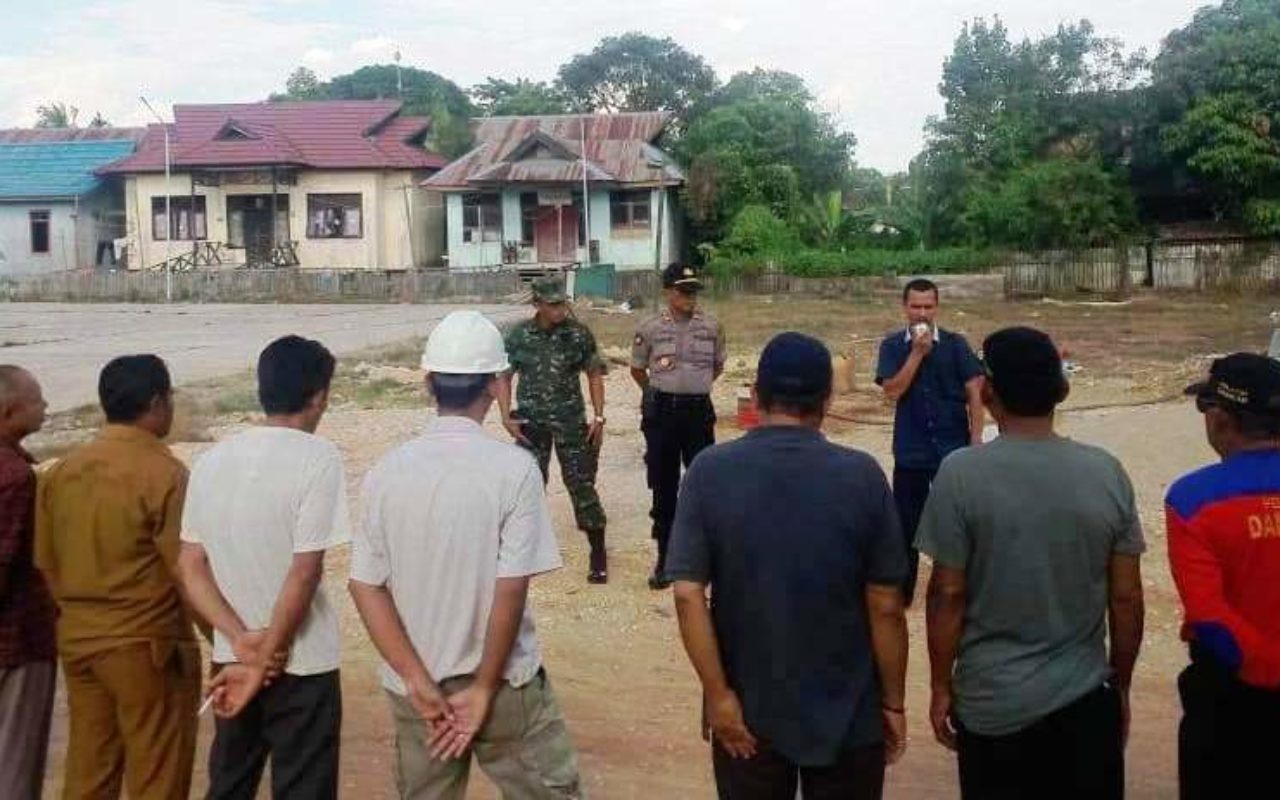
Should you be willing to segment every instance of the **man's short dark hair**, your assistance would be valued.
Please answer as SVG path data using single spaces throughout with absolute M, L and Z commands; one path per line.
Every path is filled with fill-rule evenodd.
M 1236 423 L 1243 437 L 1252 441 L 1262 441 L 1280 438 L 1280 416 L 1235 409 L 1225 406 L 1220 406 Z
M 937 284 L 930 280 L 922 278 L 911 279 L 905 286 L 902 295 L 902 303 L 906 303 L 910 293 L 915 292 L 921 293 L 928 292 L 932 292 L 936 300 L 940 298 L 940 293 Z
M 483 394 L 493 376 L 489 374 L 472 374 L 430 373 L 428 380 L 438 408 L 456 410 L 468 408 Z
M 1016 416 L 1032 418 L 1049 416 L 1060 402 L 1066 397 L 1068 386 L 1062 367 L 1061 355 L 1048 335 L 1029 327 L 1011 327 L 994 332 L 984 341 L 983 350 L 987 376 L 997 397 L 1008 412 Z
M 779 394 L 767 387 L 757 385 L 756 390 L 758 402 L 761 410 L 766 412 L 783 414 L 795 417 L 810 417 L 822 414 L 825 409 L 825 405 L 831 393 L 830 388 L 821 394 L 800 396 Z
M 148 412 L 156 398 L 168 396 L 172 390 L 170 374 L 163 360 L 152 354 L 144 354 L 119 357 L 109 362 L 100 373 L 98 388 L 100 402 L 108 422 L 116 424 L 128 424 L 136 421 Z
M 259 401 L 267 415 L 292 414 L 301 412 L 314 397 L 330 387 L 336 366 L 336 359 L 321 343 L 291 334 L 274 341 L 261 352 L 257 368 Z

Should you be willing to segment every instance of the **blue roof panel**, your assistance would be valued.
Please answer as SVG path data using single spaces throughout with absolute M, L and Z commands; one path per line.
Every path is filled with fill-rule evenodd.
M 128 139 L 107 141 L 81 141 L 23 144 L 0 144 L 0 199 L 70 197 L 86 194 L 99 186 L 101 179 L 93 173 L 96 169 L 131 154 L 136 143 Z

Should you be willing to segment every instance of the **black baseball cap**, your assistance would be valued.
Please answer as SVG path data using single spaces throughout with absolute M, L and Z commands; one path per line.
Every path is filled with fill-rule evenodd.
M 667 266 L 662 275 L 662 283 L 664 288 L 673 288 L 688 292 L 697 292 L 704 286 L 695 267 L 675 262 Z
M 1213 361 L 1207 379 L 1188 386 L 1184 393 L 1195 397 L 1202 404 L 1215 405 L 1231 410 L 1247 412 L 1264 416 L 1280 417 L 1280 362 L 1263 355 L 1251 353 L 1236 353 Z
M 759 360 L 757 372 L 757 388 L 777 397 L 803 399 L 815 398 L 825 396 L 831 390 L 833 373 L 830 353 L 824 344 L 815 338 L 797 332 L 785 332 L 772 338 L 762 352 Z

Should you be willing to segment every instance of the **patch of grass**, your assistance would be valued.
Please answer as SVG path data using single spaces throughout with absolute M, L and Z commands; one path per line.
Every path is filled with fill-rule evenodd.
M 425 337 L 420 337 L 408 341 L 402 342 L 374 352 L 368 360 L 373 360 L 382 365 L 416 368 L 420 363 Z
M 333 400 L 338 403 L 349 402 L 366 409 L 419 407 L 423 406 L 423 388 L 418 385 L 411 385 L 387 378 L 369 380 L 361 378 L 354 377 L 336 384 L 333 389 Z
M 218 415 L 253 413 L 260 410 L 259 400 L 256 389 L 245 387 L 235 387 L 223 391 L 216 396 L 212 403 L 213 412 Z

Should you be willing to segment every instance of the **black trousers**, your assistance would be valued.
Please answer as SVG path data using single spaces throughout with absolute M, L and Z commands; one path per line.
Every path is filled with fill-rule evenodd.
M 719 800 L 795 800 L 797 787 L 802 789 L 804 800 L 878 800 L 882 797 L 885 768 L 883 745 L 853 749 L 843 753 L 834 765 L 819 767 L 800 767 L 762 744 L 754 758 L 743 760 L 732 758 L 718 746 L 713 746 L 713 765 Z
M 1124 796 L 1124 759 L 1121 702 L 1118 691 L 1106 685 L 1014 734 L 992 737 L 979 735 L 965 730 L 960 720 L 958 742 L 961 796 L 965 800 L 1121 800 Z
M 276 800 L 322 800 L 338 798 L 339 751 L 341 720 L 341 694 L 339 671 L 303 677 L 284 674 L 261 692 L 238 717 L 218 720 L 209 759 L 210 785 L 208 800 L 254 800 L 268 756 L 271 760 L 272 797 Z
M 1179 779 L 1181 800 L 1199 800 L 1269 796 L 1264 787 L 1274 784 L 1276 747 L 1280 730 L 1280 692 L 1247 686 L 1221 668 L 1209 662 L 1194 662 L 1179 675 L 1178 686 L 1184 713 L 1179 729 Z
M 918 574 L 919 552 L 914 546 L 915 536 L 937 469 L 912 469 L 895 467 L 893 472 L 892 487 L 908 555 L 908 573 L 903 585 L 904 597 L 907 607 L 912 604 L 915 592 Z
M 648 485 L 653 495 L 650 515 L 653 521 L 652 533 L 659 546 L 659 572 L 664 565 L 667 546 L 675 514 L 682 467 L 687 468 L 698 453 L 714 443 L 715 410 L 708 395 L 676 395 L 659 392 L 653 392 L 646 396 L 642 410 L 642 430 L 646 444 L 645 462 Z

